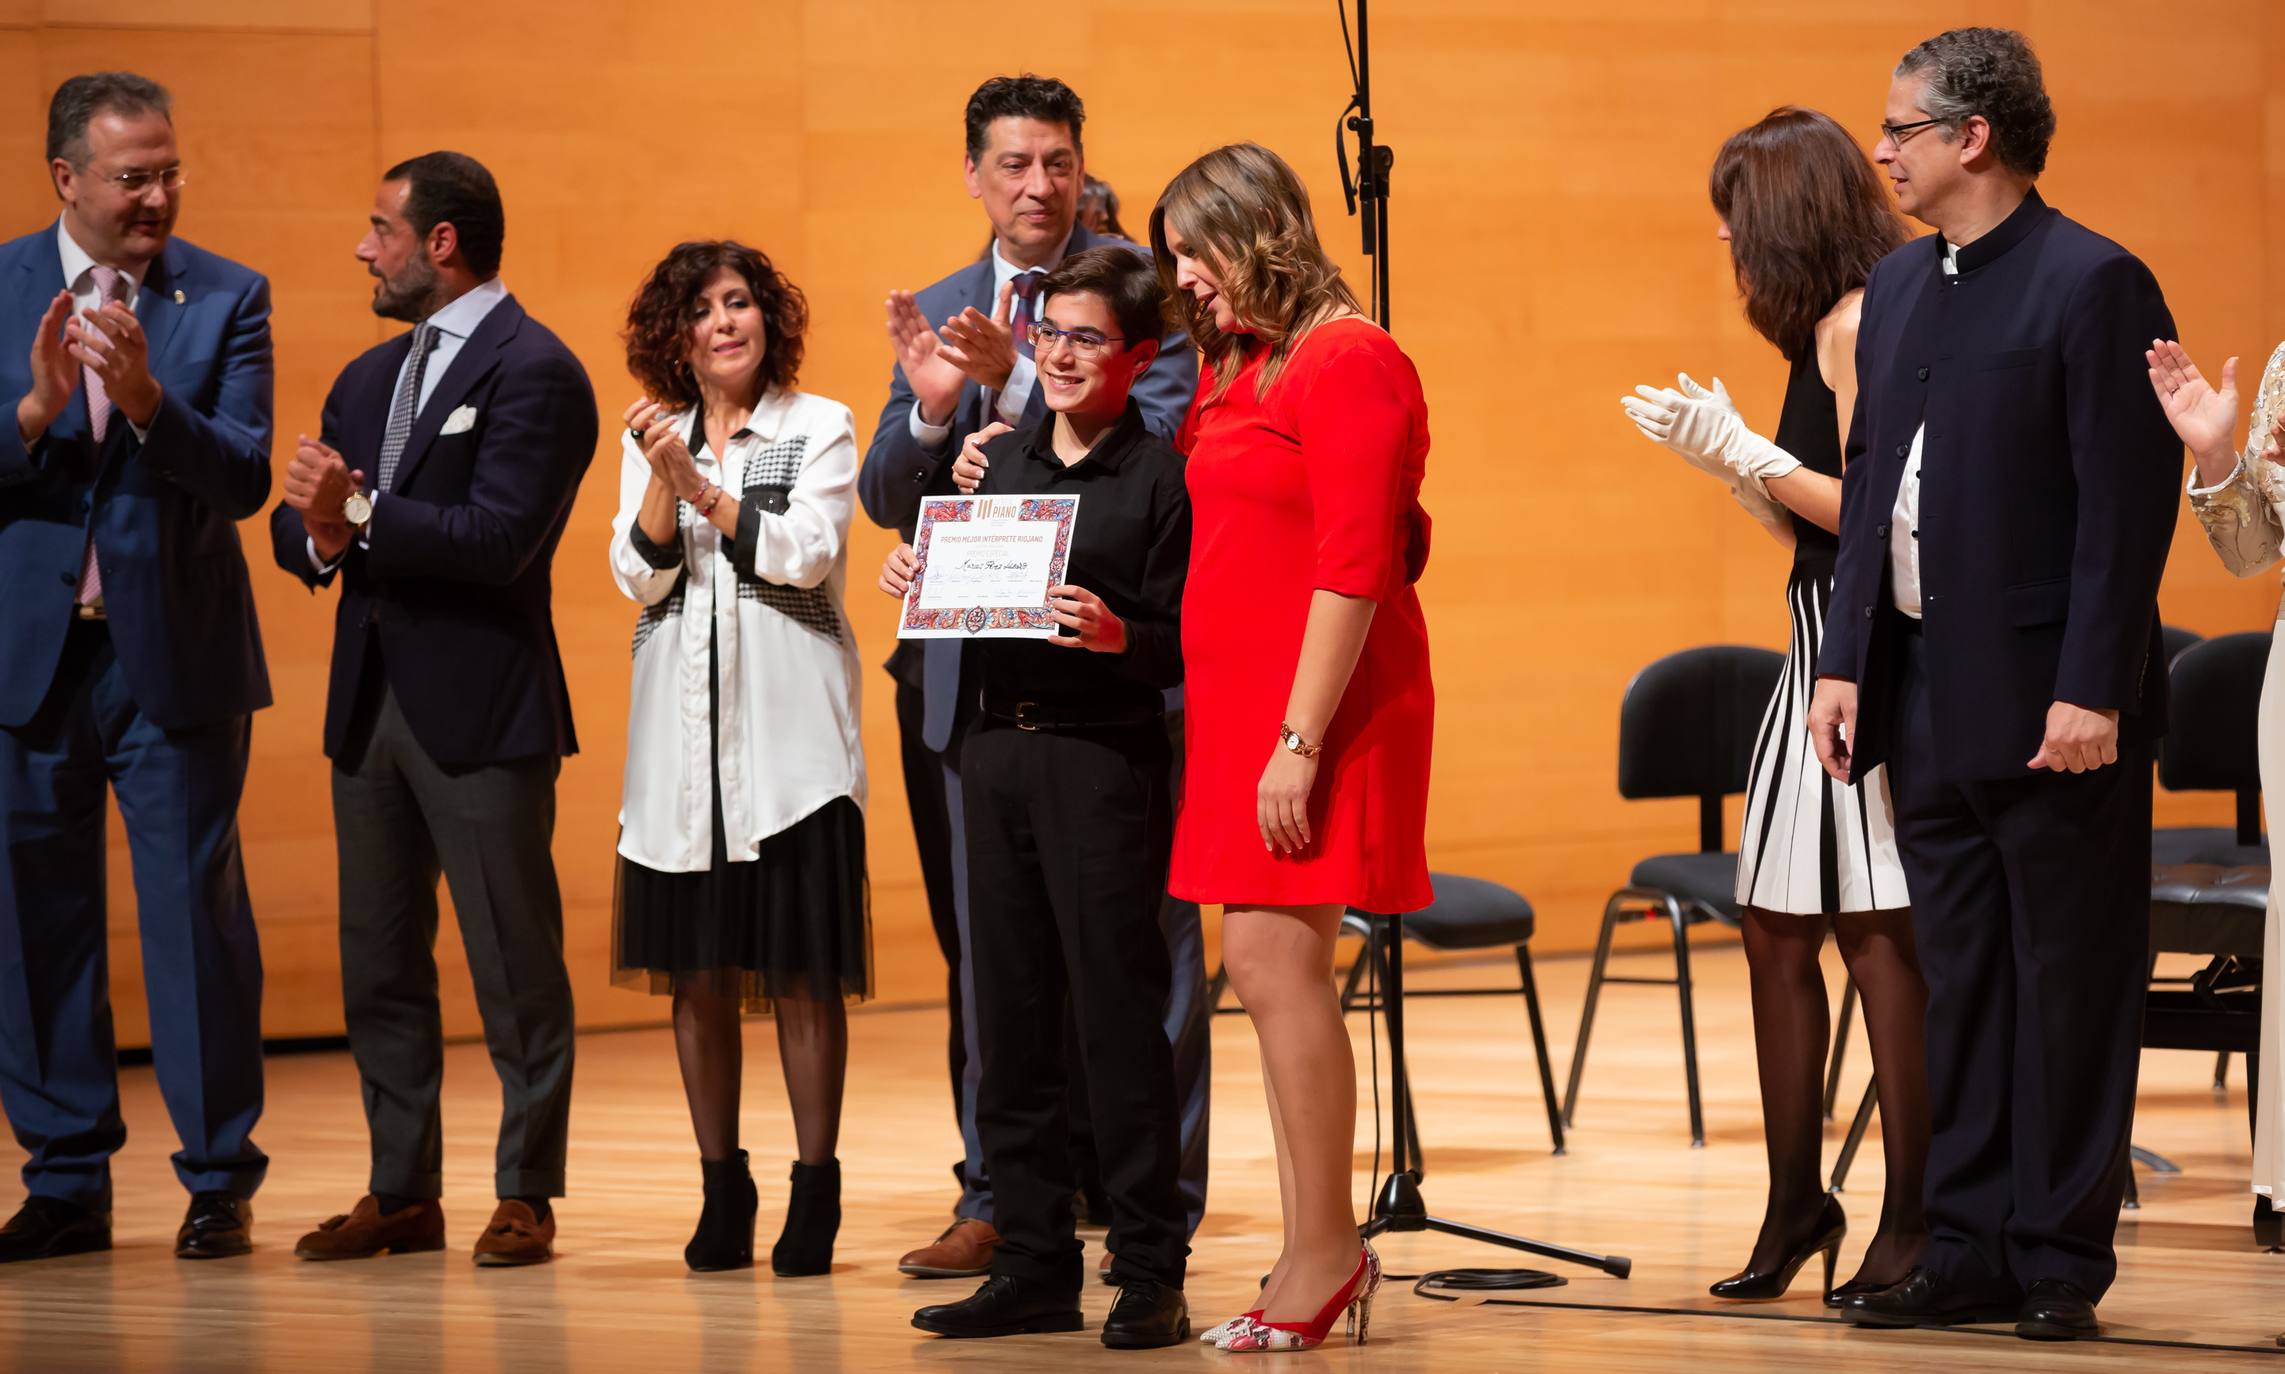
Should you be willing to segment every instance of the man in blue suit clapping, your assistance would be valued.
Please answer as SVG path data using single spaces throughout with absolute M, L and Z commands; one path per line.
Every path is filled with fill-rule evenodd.
M 18 398 L 14 426 L 0 431 L 0 765 L 0 1103 L 25 1150 L 28 1200 L 0 1232 L 0 1263 L 110 1248 L 110 1157 L 124 1143 L 106 970 L 105 783 L 117 798 L 131 846 L 156 1076 L 182 1145 L 172 1161 L 192 1200 L 175 1249 L 185 1259 L 245 1254 L 266 1158 L 249 1137 L 262 1108 L 261 967 L 235 818 L 247 768 L 251 713 L 272 700 L 236 521 L 257 514 L 269 495 L 273 378 L 267 281 L 257 273 L 172 237 L 184 183 L 165 89 L 139 75 L 103 73 L 70 78 L 53 95 L 46 138 L 51 181 L 64 207 L 59 221 L 0 247 L 0 391 Z

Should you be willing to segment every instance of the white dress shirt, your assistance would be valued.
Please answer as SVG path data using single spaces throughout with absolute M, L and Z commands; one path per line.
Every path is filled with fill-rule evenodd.
M 64 217 L 59 215 L 57 230 L 62 271 L 72 298 L 75 315 L 97 310 L 105 303 L 95 285 L 94 269 L 98 264 L 73 236 Z M 126 287 L 124 302 L 132 313 L 137 311 L 141 286 L 148 265 L 137 269 L 118 268 Z M 147 430 L 122 414 L 139 444 L 147 437 Z
M 752 564 L 759 583 L 743 580 L 732 564 L 729 539 L 685 502 L 677 502 L 678 536 L 673 566 L 657 568 L 635 548 L 631 532 L 653 474 L 637 443 L 622 429 L 621 497 L 607 557 L 614 582 L 641 609 L 635 628 L 619 855 L 657 872 L 705 872 L 712 862 L 713 781 L 718 767 L 727 858 L 733 863 L 754 861 L 764 841 L 843 796 L 866 802 L 859 699 L 863 667 L 842 604 L 858 462 L 853 415 L 845 405 L 801 392 L 772 391 L 718 456 L 702 445 L 692 454 L 699 472 L 741 501 L 740 530 L 755 516 Z M 690 440 L 696 409 L 660 417 Z M 784 493 L 784 511 L 757 509 L 765 491 Z M 709 692 L 710 639 L 716 669 Z
M 1913 438 L 1890 521 L 1890 552 L 1892 599 L 1897 610 L 1915 619 L 1922 619 L 1922 590 L 1918 527 L 1921 470 L 1926 429 L 1924 421 Z M 1956 276 L 1959 247 L 1946 241 L 1942 269 L 1947 276 Z
M 437 330 L 422 376 L 414 414 L 415 422 L 456 356 L 483 321 L 510 293 L 497 275 L 464 293 L 432 314 L 425 322 Z M 318 556 L 313 539 L 308 541 L 308 556 L 313 567 L 322 575 L 339 565 L 339 557 L 330 564 Z M 390 391 L 394 398 L 413 360 L 410 348 Z M 369 548 L 368 536 L 359 534 L 359 545 Z M 371 497 L 377 503 L 385 494 L 375 489 Z M 378 473 L 368 475 L 377 484 Z
M 1005 385 L 992 397 L 995 417 L 1012 427 L 1020 426 L 1037 381 L 1036 362 L 1022 353 L 1019 341 L 1017 355 Z M 1002 255 L 996 236 L 991 254 L 994 275 L 991 299 L 995 310 L 999 294 L 1018 275 L 1027 271 L 1051 272 L 1064 256 L 1069 244 L 1069 235 L 1052 256 L 1039 270 L 1014 265 Z M 951 436 L 951 424 L 925 424 L 917 399 L 910 412 L 909 426 L 912 437 L 925 448 L 933 451 L 943 446 Z M 1033 318 L 1037 320 L 1038 298 L 1034 295 Z M 1016 302 L 1011 301 L 1011 327 Z

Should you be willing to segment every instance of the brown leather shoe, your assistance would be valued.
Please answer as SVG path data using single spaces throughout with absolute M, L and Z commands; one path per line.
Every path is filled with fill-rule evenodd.
M 539 1219 L 528 1204 L 514 1199 L 503 1199 L 499 1203 L 490 1222 L 474 1247 L 474 1261 L 478 1266 L 495 1267 L 527 1265 L 545 1262 L 552 1258 L 552 1243 L 557 1231 L 553 1210 L 544 1221 Z
M 949 1278 L 978 1277 L 988 1273 L 1001 1238 L 991 1223 L 969 1217 L 957 1221 L 930 1245 L 904 1255 L 897 1265 L 902 1274 L 919 1278 Z
M 360 1199 L 350 1214 L 333 1216 L 298 1241 L 294 1253 L 303 1260 L 324 1261 L 369 1258 L 384 1252 L 397 1254 L 441 1250 L 444 1245 L 444 1218 L 439 1202 L 425 1199 L 393 1213 L 381 1214 L 377 1200 L 369 1194 Z

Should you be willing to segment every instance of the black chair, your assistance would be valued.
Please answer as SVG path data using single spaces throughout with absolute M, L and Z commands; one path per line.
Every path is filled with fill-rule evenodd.
M 2164 827 L 2153 830 L 2153 860 L 2156 865 L 2210 864 L 2231 867 L 2268 864 L 2268 848 L 2261 830 L 2261 791 L 2256 744 L 2259 700 L 2271 643 L 2270 632 L 2230 633 L 2194 643 L 2171 660 L 2169 728 L 2159 752 L 2158 780 L 2169 791 L 2228 791 L 2237 798 L 2235 827 Z
M 2161 624 L 2161 632 L 2164 657 L 2169 668 L 2188 649 L 2203 640 L 2203 636 L 2180 626 L 2169 624 Z
M 2203 955 L 2208 963 L 2188 979 L 2152 979 L 2143 1024 L 2143 1047 L 2247 1054 L 2249 1121 L 2258 1111 L 2260 1019 L 2264 933 L 2270 876 L 2269 866 L 2178 865 L 2155 868 L 2152 883 L 2151 963 L 2164 953 Z M 2252 1214 L 2256 1243 L 2273 1247 L 2280 1243 L 2281 1222 L 2270 1198 L 2258 1197 Z M 2137 1158 L 2166 1172 L 2179 1172 L 2138 1150 Z M 2127 1206 L 2137 1205 L 2130 1171 Z
M 1535 929 L 1535 912 L 1527 898 L 1496 882 L 1461 875 L 1433 873 L 1434 902 L 1427 908 L 1400 917 L 1404 938 L 1438 953 L 1512 948 L 1519 971 L 1519 986 L 1440 989 L 1404 988 L 1406 1001 L 1435 997 L 1510 996 L 1520 991 L 1524 1003 L 1555 1155 L 1566 1153 L 1529 945 Z M 1378 972 L 1377 989 L 1393 987 L 1387 964 L 1387 919 L 1352 910 L 1344 919 L 1344 932 L 1364 938 L 1365 946 L 1345 977 L 1341 1000 L 1344 1013 L 1359 1009 L 1380 1010 L 1379 1003 L 1363 996 L 1360 987 L 1368 967 Z M 1414 1164 L 1421 1164 L 1417 1122 L 1412 1115 L 1413 1095 L 1408 1091 L 1399 1095 L 1414 1145 Z M 1401 1064 L 1391 1071 L 1408 1079 Z
M 1741 646 L 1709 646 L 1674 653 L 1649 665 L 1628 685 L 1621 706 L 1618 770 L 1620 796 L 1630 799 L 1697 797 L 1699 804 L 1699 851 L 1655 855 L 1636 864 L 1628 882 L 1606 903 L 1563 1103 L 1562 1122 L 1573 1126 L 1586 1055 L 1602 988 L 1607 984 L 1674 986 L 1678 991 L 1692 1146 L 1704 1145 L 1687 935 L 1689 926 L 1714 921 L 1735 927 L 1741 920 L 1734 894 L 1737 856 L 1725 850 L 1724 798 L 1747 787 L 1756 733 L 1782 672 L 1783 656 L 1770 650 Z M 1615 977 L 1605 973 L 1615 929 L 1623 922 L 1664 919 L 1671 927 L 1676 972 L 1672 978 Z M 1804 730 L 1785 746 L 1808 748 Z

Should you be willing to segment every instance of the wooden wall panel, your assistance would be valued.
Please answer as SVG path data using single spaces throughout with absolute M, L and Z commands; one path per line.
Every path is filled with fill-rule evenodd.
M 1704 479 L 1631 435 L 1615 402 L 1634 382 L 1719 374 L 1764 429 L 1773 424 L 1785 369 L 1744 323 L 1704 189 L 1719 139 L 1779 103 L 1809 104 L 1870 131 L 1896 59 L 1915 40 L 1956 22 L 2015 24 L 2039 44 L 2063 122 L 2044 190 L 2056 204 L 2146 257 L 2201 358 L 2241 353 L 2252 370 L 2285 330 L 2276 214 L 2285 209 L 2285 98 L 2270 75 L 2285 49 L 2285 11 L 2262 0 L 2218 0 L 2196 25 L 2154 29 L 2131 0 L 1910 0 L 1865 7 L 1782 0 L 1422 0 L 1378 9 L 1373 54 L 1381 137 L 1396 148 L 1393 254 L 1396 329 L 1424 372 L 1436 441 L 1425 498 L 1436 521 L 1436 554 L 1424 585 L 1441 705 L 1430 840 L 1436 864 L 1501 879 L 1533 895 L 1551 949 L 1586 945 L 1604 896 L 1638 856 L 1695 841 L 1690 803 L 1622 803 L 1614 791 L 1617 698 L 1640 665 L 1692 643 L 1783 643 L 1785 556 Z M 352 354 L 386 335 L 350 254 L 376 173 L 402 156 L 454 146 L 491 165 L 508 199 L 507 282 L 587 363 L 607 430 L 557 565 L 558 617 L 584 750 L 564 771 L 557 847 L 583 1022 L 656 1020 L 661 1004 L 604 985 L 630 610 L 609 584 L 601 552 L 615 501 L 616 414 L 630 397 L 616 334 L 638 277 L 677 238 L 735 234 L 767 249 L 807 292 L 814 312 L 803 384 L 853 406 L 866 440 L 885 392 L 884 293 L 933 281 L 979 249 L 987 224 L 960 186 L 960 104 L 985 74 L 1022 68 L 1064 76 L 1089 100 L 1088 163 L 1119 186 L 1138 234 L 1160 184 L 1198 151 L 1244 137 L 1278 147 L 1307 179 L 1327 242 L 1362 288 L 1365 263 L 1335 180 L 1326 136 L 1348 89 L 1340 38 L 1322 0 L 1165 0 L 1141 18 L 1085 7 L 1011 42 L 995 7 L 898 0 L 671 0 L 655 5 L 395 0 L 312 7 L 271 0 L 0 0 L 0 70 L 20 93 L 0 144 L 0 205 L 11 233 L 53 216 L 36 155 L 46 92 L 69 70 L 136 65 L 172 83 L 194 181 L 183 232 L 270 272 L 277 287 L 281 435 L 313 426 L 326 384 Z M 259 721 L 244 824 L 271 976 L 267 1021 L 272 1034 L 317 1033 L 338 1025 L 331 823 L 317 738 L 332 608 L 270 568 L 254 521 L 246 529 L 280 703 Z M 901 793 L 888 679 L 865 680 L 879 992 L 894 1000 L 941 995 Z M 2185 515 L 2162 601 L 2167 618 L 2207 633 L 2270 623 L 2275 581 L 2228 579 Z M 870 584 L 890 535 L 861 527 L 851 535 L 849 611 L 870 666 L 890 648 L 891 610 Z M 475 1029 L 454 940 L 446 935 L 448 1018 L 456 1034 Z M 2222 799 L 2166 797 L 2161 820 L 2223 819 Z M 131 940 L 120 940 L 122 1024 L 139 1025 Z M 132 924 L 123 855 L 114 862 L 115 929 Z

